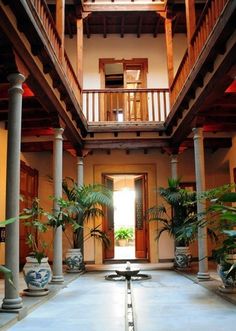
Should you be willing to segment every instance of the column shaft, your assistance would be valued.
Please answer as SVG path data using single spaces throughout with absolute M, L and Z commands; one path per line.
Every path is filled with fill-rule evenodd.
M 197 193 L 198 195 L 204 191 L 205 191 L 205 166 L 204 153 L 203 136 L 203 132 L 202 128 L 193 128 L 194 136 L 194 144 L 195 164 L 196 186 Z M 199 267 L 199 271 L 197 277 L 200 279 L 208 279 L 210 278 L 208 270 L 208 260 L 207 237 L 207 226 L 202 227 L 201 225 L 198 230 L 198 245 Z M 197 212 L 200 214 L 206 211 L 205 201 L 197 202 Z M 201 219 L 201 216 L 198 217 Z
M 6 196 L 6 218 L 18 217 L 19 213 L 20 176 L 20 156 L 21 134 L 22 103 L 22 96 L 23 92 L 22 85 L 25 79 L 23 75 L 16 73 L 8 76 L 8 81 L 10 82 L 9 95 L 8 135 L 7 158 L 7 173 Z M 19 221 L 18 219 L 13 223 L 6 226 L 6 241 L 5 252 L 6 266 L 12 270 L 14 287 L 6 281 L 5 284 L 5 297 L 3 300 L 2 308 L 12 310 L 22 308 L 22 300 L 19 294 Z
M 172 154 L 171 157 L 171 176 L 173 179 L 177 179 L 178 177 L 178 159 L 177 155 Z
M 53 174 L 54 194 L 54 198 L 58 198 L 62 197 L 62 175 L 63 153 L 63 139 L 62 135 L 64 130 L 61 128 L 55 130 L 54 134 L 53 153 Z M 60 282 L 60 283 L 64 281 L 63 273 L 63 269 L 62 244 L 62 227 L 54 228 L 54 234 L 53 257 L 53 273 L 52 282 Z M 58 209 L 58 204 L 54 199 L 54 209 L 56 213 Z
M 77 157 L 77 182 L 78 186 L 80 186 L 84 184 L 84 166 L 83 157 Z

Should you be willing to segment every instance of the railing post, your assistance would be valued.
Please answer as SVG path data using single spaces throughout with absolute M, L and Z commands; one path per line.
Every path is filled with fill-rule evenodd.
M 192 66 L 194 60 L 194 56 L 193 51 L 194 53 L 193 45 L 191 44 L 191 40 L 196 28 L 196 22 L 195 7 L 194 2 L 195 4 L 195 0 L 185 0 L 186 17 L 187 35 L 188 50 L 189 54 L 190 62 L 190 66 Z
M 167 17 L 165 17 L 165 33 L 166 43 L 167 61 L 167 67 L 168 73 L 169 87 L 170 87 L 173 81 L 174 77 L 174 72 L 173 53 L 173 46 L 172 27 L 172 19 Z
M 76 23 L 77 31 L 77 67 L 78 79 L 81 89 L 83 85 L 83 69 L 82 71 L 83 65 L 83 19 L 81 18 L 82 19 L 77 19 Z
M 61 40 L 61 42 L 60 55 L 59 53 L 61 63 L 63 64 L 64 60 L 64 43 L 65 25 L 64 26 L 65 18 L 65 0 L 56 0 L 56 28 L 58 33 Z

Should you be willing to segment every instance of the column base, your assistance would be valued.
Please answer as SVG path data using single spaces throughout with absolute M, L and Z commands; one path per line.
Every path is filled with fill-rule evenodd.
M 210 275 L 207 271 L 206 273 L 202 272 L 198 272 L 197 277 L 199 281 L 210 280 Z
M 64 278 L 63 275 L 59 276 L 60 275 L 56 276 L 56 274 L 54 277 L 53 275 L 50 283 L 54 284 L 58 284 L 56 283 L 60 284 L 64 282 Z
M 8 311 L 17 311 L 23 308 L 23 302 L 21 297 L 17 297 L 19 298 L 10 299 L 4 298 L 3 301 L 2 305 L 2 309 L 4 309 Z

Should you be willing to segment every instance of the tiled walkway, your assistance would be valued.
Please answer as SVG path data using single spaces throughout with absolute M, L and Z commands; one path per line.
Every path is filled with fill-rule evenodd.
M 135 331 L 189 331 L 205 330 L 224 331 L 235 331 L 236 319 L 236 306 L 226 301 L 211 291 L 174 271 L 157 270 L 145 272 L 152 275 L 152 279 L 139 282 L 133 282 L 133 293 L 136 323 Z M 125 331 L 125 282 L 117 282 L 105 281 L 104 276 L 110 272 L 88 272 L 69 284 L 56 295 L 8 330 L 13 331 L 36 331 L 40 330 L 53 331 L 70 331 L 74 330 L 85 331 Z

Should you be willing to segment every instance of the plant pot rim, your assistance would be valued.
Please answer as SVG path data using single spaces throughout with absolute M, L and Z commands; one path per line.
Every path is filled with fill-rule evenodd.
M 29 262 L 35 262 L 39 264 L 40 264 L 36 258 L 32 256 L 26 256 L 26 261 Z M 48 257 L 43 257 L 41 260 L 41 264 L 43 262 L 47 262 L 48 261 Z

